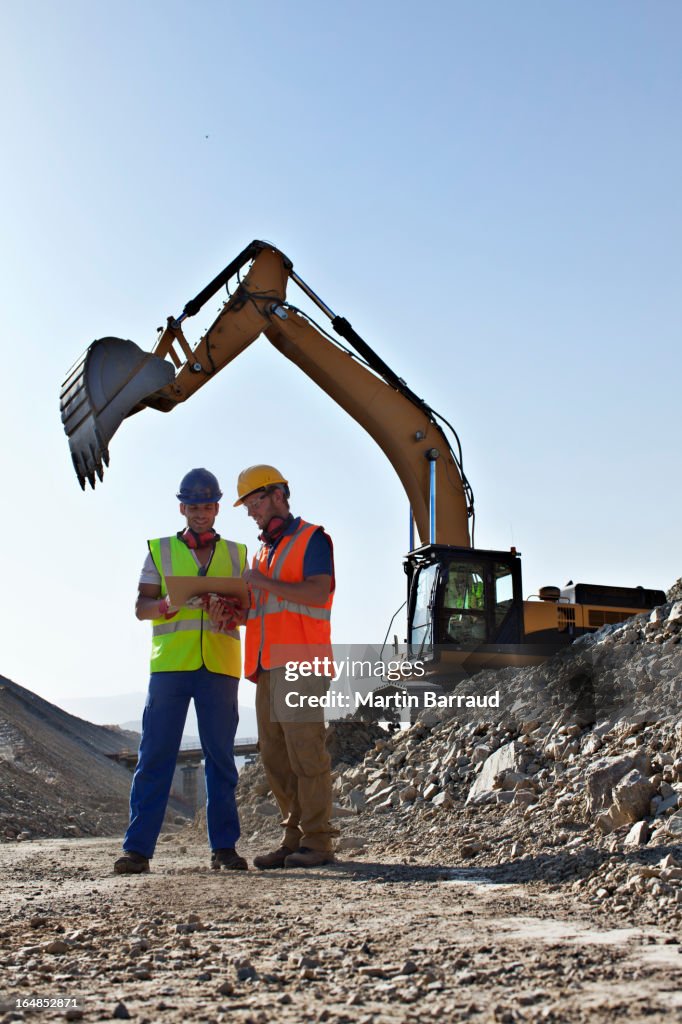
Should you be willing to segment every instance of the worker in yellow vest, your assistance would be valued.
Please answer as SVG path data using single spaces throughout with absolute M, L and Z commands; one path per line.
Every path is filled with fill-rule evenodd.
M 261 546 L 245 576 L 253 595 L 246 625 L 244 674 L 257 684 L 256 703 L 260 753 L 270 787 L 280 808 L 284 832 L 282 844 L 274 851 L 254 858 L 253 865 L 262 870 L 286 867 L 310 867 L 333 862 L 331 814 L 332 805 L 330 759 L 327 749 L 323 708 L 309 710 L 302 716 L 282 713 L 287 685 L 284 666 L 294 652 L 313 650 L 318 657 L 332 657 L 330 619 L 335 584 L 332 541 L 322 528 L 308 523 L 290 513 L 288 481 L 273 466 L 259 465 L 243 470 L 238 479 L 236 506 L 243 506 L 260 529 Z
M 238 684 L 241 673 L 241 649 L 236 614 L 230 622 L 212 600 L 208 606 L 176 608 L 171 604 L 166 583 L 168 576 L 240 576 L 246 568 L 246 546 L 221 538 L 213 528 L 222 495 L 216 476 L 204 468 L 193 469 L 183 477 L 177 497 L 187 526 L 174 536 L 150 540 L 148 556 L 143 568 L 136 605 L 137 619 L 152 621 L 151 677 L 143 718 L 142 738 L 130 798 L 130 823 L 123 842 L 123 855 L 115 862 L 114 870 L 120 874 L 148 872 L 165 813 L 189 703 L 193 698 L 205 761 L 207 830 L 212 852 L 211 867 L 246 871 L 248 862 L 235 851 L 240 832 L 235 793 L 238 776 L 233 749 L 238 720 Z

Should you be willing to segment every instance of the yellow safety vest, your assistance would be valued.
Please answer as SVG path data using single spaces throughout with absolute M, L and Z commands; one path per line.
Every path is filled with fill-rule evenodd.
M 183 608 L 172 619 L 158 618 L 153 620 L 151 666 L 151 673 L 170 671 L 192 671 L 204 666 L 210 671 L 239 678 L 241 674 L 241 646 L 238 628 L 223 634 L 217 631 L 210 618 L 202 610 Z M 167 595 L 166 576 L 198 576 L 199 568 L 191 552 L 183 541 L 173 536 L 148 541 L 149 550 L 161 578 L 161 597 Z M 217 542 L 206 576 L 211 577 L 241 576 L 246 562 L 246 546 L 222 539 Z

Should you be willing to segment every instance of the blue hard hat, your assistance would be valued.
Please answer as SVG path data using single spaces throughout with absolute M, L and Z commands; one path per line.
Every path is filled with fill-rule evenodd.
M 220 501 L 223 495 L 218 481 L 214 474 L 204 468 L 196 468 L 189 471 L 182 479 L 177 497 L 179 501 L 185 504 L 206 504 Z

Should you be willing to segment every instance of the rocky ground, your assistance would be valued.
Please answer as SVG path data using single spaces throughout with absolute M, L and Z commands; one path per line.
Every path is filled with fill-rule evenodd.
M 183 827 L 179 819 L 163 833 L 149 876 L 118 877 L 110 871 L 119 843 L 90 837 L 0 844 L 3 962 L 0 984 L 2 1019 L 37 1019 L 234 1020 L 245 1024 L 301 1020 L 379 1024 L 400 1021 L 553 1022 L 682 1021 L 682 713 L 679 702 L 682 673 L 682 601 L 675 589 L 661 608 L 585 638 L 541 668 L 481 674 L 461 691 L 501 695 L 496 713 L 456 708 L 426 711 L 412 728 L 391 736 L 375 727 L 343 723 L 329 733 L 334 762 L 334 822 L 339 831 L 337 863 L 314 871 L 219 873 L 210 871 L 202 819 Z M 279 842 L 278 814 L 258 763 L 242 771 L 239 794 L 244 833 L 241 849 L 249 858 Z M 76 999 L 76 1006 L 37 1007 L 35 999 Z
M 402 857 L 388 854 L 383 840 L 369 840 L 366 853 L 346 854 L 338 864 L 311 871 L 217 873 L 210 870 L 204 842 L 188 828 L 160 845 L 149 876 L 115 876 L 110 872 L 117 844 L 110 840 L 46 840 L 0 849 L 4 877 L 2 926 L 3 964 L 0 1000 L 4 1020 L 106 1019 L 232 1021 L 254 1024 L 278 1021 L 372 1022 L 463 1020 L 479 1022 L 610 1022 L 623 1015 L 630 1021 L 682 1021 L 678 929 L 665 913 L 655 921 L 640 920 L 636 911 L 614 919 L 610 907 L 543 878 L 528 864 L 521 871 L 509 861 L 463 865 L 461 853 L 443 848 L 441 857 L 424 864 L 419 844 L 404 842 Z M 70 1007 L 36 1007 L 30 1000 L 76 1000 Z

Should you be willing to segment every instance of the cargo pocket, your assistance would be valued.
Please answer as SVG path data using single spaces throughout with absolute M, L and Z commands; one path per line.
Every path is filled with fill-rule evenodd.
M 286 730 L 286 741 L 290 762 L 294 773 L 299 776 L 315 777 L 330 769 L 330 758 L 326 746 L 326 731 L 324 725 L 319 724 L 298 723 Z

